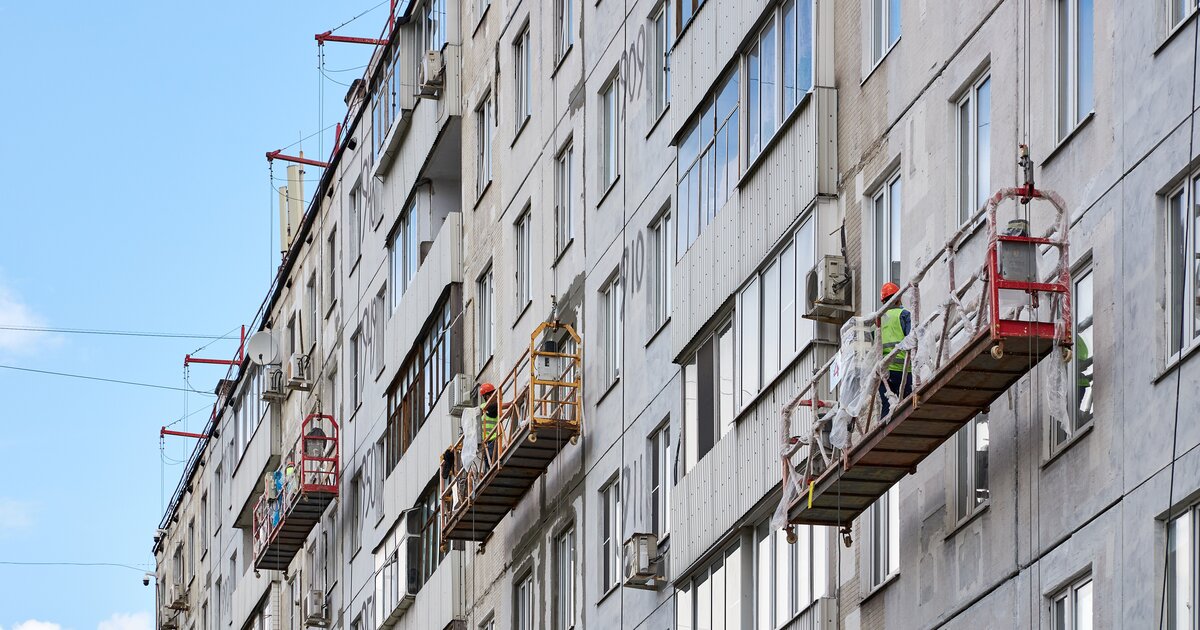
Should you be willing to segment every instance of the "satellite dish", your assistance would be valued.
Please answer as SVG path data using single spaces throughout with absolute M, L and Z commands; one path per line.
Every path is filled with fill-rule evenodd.
M 266 365 L 279 363 L 279 349 L 270 330 L 262 330 L 254 334 L 247 340 L 246 347 L 246 352 L 252 362 L 258 365 Z

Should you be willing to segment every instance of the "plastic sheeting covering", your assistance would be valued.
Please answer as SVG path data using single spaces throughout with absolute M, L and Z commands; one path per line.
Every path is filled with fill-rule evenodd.
M 480 439 L 479 435 L 480 419 L 480 410 L 475 407 L 464 408 L 461 419 L 463 438 L 463 444 L 461 456 L 462 469 L 467 470 L 476 462 L 479 456 Z

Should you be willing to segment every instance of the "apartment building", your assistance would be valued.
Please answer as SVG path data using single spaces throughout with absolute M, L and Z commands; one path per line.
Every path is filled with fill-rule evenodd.
M 244 361 L 218 387 L 219 401 L 157 535 L 159 626 L 165 630 L 682 628 L 687 629 L 1031 627 L 1056 628 L 1197 626 L 1197 433 L 1188 428 L 1196 387 L 1196 234 L 1193 102 L 1197 23 L 1191 3 L 997 0 L 948 11 L 905 0 L 625 0 L 424 0 L 398 5 L 365 74 L 348 92 L 345 128 L 320 182 L 296 229 L 254 327 L 274 339 L 275 361 Z M 988 250 L 988 221 L 977 214 L 994 191 L 1023 183 L 1018 145 L 1029 145 L 1036 185 L 1067 200 L 1073 347 L 1068 417 L 1056 416 L 1049 390 L 1058 359 L 1038 363 L 850 523 L 781 529 L 770 524 L 781 500 L 782 419 L 802 399 L 837 397 L 827 378 L 805 388 L 838 351 L 839 327 L 813 308 L 810 285 L 834 258 L 850 270 L 846 312 L 873 313 L 882 282 L 906 283 L 960 231 L 959 268 L 975 270 Z M 501 409 L 521 407 L 514 395 L 544 340 L 534 334 L 545 321 L 570 326 L 581 338 L 563 352 L 581 356 L 575 439 L 541 433 L 554 450 L 535 465 L 499 460 L 527 472 L 515 487 L 472 477 L 468 500 L 440 473 L 446 448 L 465 456 L 464 422 L 483 382 L 501 387 Z M 479 526 L 446 512 L 463 507 L 491 519 Z M 1039 274 L 1053 271 L 1053 255 L 1041 254 Z

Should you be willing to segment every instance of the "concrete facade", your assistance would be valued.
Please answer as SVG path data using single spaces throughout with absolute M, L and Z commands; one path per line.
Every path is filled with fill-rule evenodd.
M 996 0 L 948 10 L 922 2 L 669 0 L 666 83 L 657 82 L 658 0 L 535 2 L 528 0 L 426 0 L 401 8 L 396 32 L 347 96 L 349 124 L 252 328 L 270 331 L 285 354 L 310 357 L 312 390 L 286 389 L 283 400 L 261 401 L 265 370 L 248 364 L 235 369 L 157 535 L 159 627 L 181 630 L 298 630 L 316 625 L 304 609 L 314 590 L 327 600 L 324 626 L 341 630 L 563 628 L 813 628 L 1054 627 L 1054 601 L 1064 589 L 1089 582 L 1094 628 L 1152 627 L 1161 613 L 1167 518 L 1194 505 L 1200 492 L 1194 341 L 1173 358 L 1169 347 L 1168 198 L 1194 174 L 1196 16 L 1169 27 L 1167 3 L 1097 2 L 1093 9 L 1093 105 L 1058 128 L 1056 9 L 1088 0 Z M 986 503 L 958 518 L 956 439 L 939 448 L 897 486 L 899 557 L 883 583 L 871 585 L 873 529 L 858 519 L 848 548 L 832 530 L 800 530 L 803 544 L 791 548 L 767 524 L 779 501 L 780 412 L 837 349 L 837 329 L 803 319 L 803 276 L 825 255 L 847 254 L 859 315 L 877 306 L 875 195 L 899 175 L 901 280 L 959 229 L 959 102 L 990 76 L 988 191 L 1019 184 L 1017 145 L 1031 145 L 1038 185 L 1061 193 L 1070 208 L 1071 268 L 1093 276 L 1093 419 L 1063 444 L 1052 444 L 1044 364 L 999 399 L 988 414 Z M 555 310 L 584 337 L 584 433 L 553 461 L 483 547 L 456 543 L 440 555 L 421 537 L 420 584 L 403 607 L 382 603 L 381 560 L 394 533 L 415 527 L 437 479 L 440 454 L 462 433 L 444 376 L 462 373 L 470 384 L 500 381 L 526 351 L 528 335 Z M 287 571 L 254 571 L 253 511 L 267 474 L 279 467 L 311 412 L 331 413 L 340 425 L 342 488 Z M 616 542 L 638 533 L 658 534 L 660 581 L 650 590 L 605 581 L 607 506 L 616 487 Z M 411 367 L 425 390 L 420 419 L 393 445 L 391 392 L 404 389 Z M 690 150 L 693 129 L 723 106 L 720 91 L 736 73 L 736 113 L 729 124 L 733 153 L 720 151 L 722 120 Z M 421 99 L 421 62 L 430 47 L 441 51 L 446 69 L 439 88 Z M 875 54 L 873 20 L 890 6 L 899 9 L 898 36 Z M 755 89 L 775 90 L 775 123 L 764 124 Z M 797 65 L 788 66 L 783 22 L 797 19 Z M 764 87 L 753 79 L 765 50 L 781 83 Z M 977 264 L 986 238 L 980 223 L 961 259 Z M 557 542 L 574 531 L 567 579 Z M 669 531 L 655 502 L 668 495 Z M 605 116 L 612 85 L 618 116 Z

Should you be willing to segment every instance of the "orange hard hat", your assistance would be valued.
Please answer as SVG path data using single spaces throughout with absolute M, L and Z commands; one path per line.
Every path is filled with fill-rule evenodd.
M 488 382 L 484 382 L 486 383 L 481 384 L 479 390 L 480 394 L 486 396 L 492 394 L 496 389 L 494 385 Z
M 892 282 L 887 282 L 882 285 L 880 292 L 880 297 L 881 301 L 885 301 L 892 296 L 899 292 L 899 286 Z

